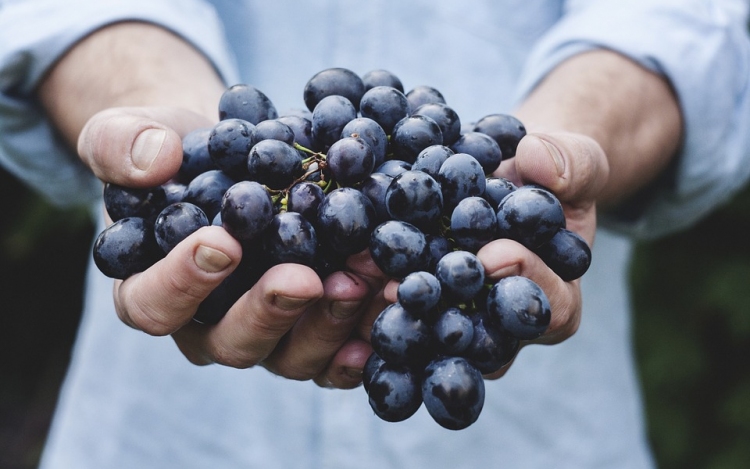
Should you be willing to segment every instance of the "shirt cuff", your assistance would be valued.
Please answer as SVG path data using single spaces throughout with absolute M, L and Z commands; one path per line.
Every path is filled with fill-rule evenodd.
M 589 2 L 591 6 L 571 9 L 553 29 L 537 44 L 529 58 L 518 89 L 518 100 L 523 99 L 555 66 L 574 55 L 594 49 L 609 49 L 629 57 L 646 68 L 666 77 L 675 90 L 683 116 L 685 129 L 682 148 L 670 171 L 624 210 L 605 213 L 600 218 L 602 225 L 639 238 L 653 238 L 690 226 L 717 206 L 727 201 L 743 186 L 750 176 L 750 120 L 749 65 L 750 47 L 746 27 L 746 10 L 741 16 L 732 8 L 723 9 L 714 2 L 697 2 L 691 9 L 682 5 L 671 7 L 669 1 L 621 1 Z

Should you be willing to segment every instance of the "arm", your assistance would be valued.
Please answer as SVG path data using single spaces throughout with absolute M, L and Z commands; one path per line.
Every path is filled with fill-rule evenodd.
M 217 327 L 203 327 L 190 321 L 198 305 L 238 264 L 242 254 L 239 244 L 221 228 L 207 227 L 195 233 L 155 266 L 124 281 L 115 281 L 114 298 L 117 314 L 126 324 L 154 335 L 171 334 L 186 357 L 197 365 L 215 362 L 245 368 L 260 363 L 278 374 L 296 379 L 312 379 L 342 387 L 356 386 L 360 379 L 344 374 L 350 362 L 363 363 L 370 348 L 362 342 L 348 340 L 370 288 L 360 277 L 333 274 L 322 284 L 315 273 L 306 267 L 283 265 L 270 270 L 230 311 Z M 71 145 L 77 144 L 80 157 L 101 180 L 132 186 L 147 186 L 163 183 L 175 174 L 182 160 L 181 136 L 196 127 L 212 125 L 217 118 L 216 106 L 224 85 L 208 60 L 186 42 L 163 29 L 143 23 L 120 23 L 101 29 L 83 40 L 58 62 L 40 86 L 38 96 L 53 122 Z M 295 327 L 286 341 L 280 339 Z

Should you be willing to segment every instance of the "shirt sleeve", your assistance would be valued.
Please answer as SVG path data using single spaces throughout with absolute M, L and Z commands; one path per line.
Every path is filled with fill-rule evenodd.
M 133 20 L 158 24 L 182 37 L 209 58 L 226 83 L 234 83 L 237 78 L 236 67 L 226 45 L 221 24 L 211 4 L 197 0 L 113 0 L 105 2 L 90 0 L 43 0 L 9 1 L 0 1 L 0 163 L 9 171 L 46 196 L 55 204 L 61 206 L 90 203 L 101 195 L 101 185 L 75 155 L 56 134 L 34 97 L 34 91 L 49 68 L 75 43 L 101 27 L 117 22 Z
M 685 122 L 684 138 L 680 153 L 665 176 L 623 209 L 603 214 L 600 218 L 601 224 L 639 238 L 652 238 L 688 227 L 717 206 L 729 200 L 750 178 L 750 97 L 750 44 L 747 31 L 747 3 L 736 0 L 713 1 L 691 0 L 582 0 L 567 2 L 563 17 L 534 48 L 521 79 L 518 95 L 520 99 L 531 91 L 537 83 L 559 63 L 576 54 L 597 48 L 614 50 L 667 78 L 675 90 Z

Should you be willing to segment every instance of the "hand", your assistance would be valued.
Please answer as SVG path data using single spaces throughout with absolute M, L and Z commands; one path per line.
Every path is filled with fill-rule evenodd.
M 218 324 L 210 326 L 195 323 L 191 319 L 201 301 L 237 267 L 242 255 L 240 244 L 220 227 L 205 227 L 184 240 L 163 259 L 150 268 L 125 280 L 114 282 L 114 300 L 117 314 L 125 324 L 152 335 L 171 335 L 184 355 L 193 363 L 201 365 L 215 363 L 241 368 L 260 364 L 275 373 L 288 378 L 302 380 L 313 379 L 321 385 L 346 388 L 359 385 L 362 365 L 370 353 L 369 345 L 362 340 L 350 338 L 372 292 L 380 290 L 377 279 L 361 277 L 351 273 L 335 273 L 322 282 L 313 270 L 302 265 L 284 264 L 273 267 L 243 296 L 236 302 Z M 77 142 L 81 158 L 101 180 L 127 186 L 146 187 L 164 183 L 176 173 L 182 160 L 181 136 L 193 129 L 212 125 L 205 117 L 179 109 L 166 107 L 150 108 L 111 108 L 96 114 L 86 123 Z M 356 271 L 359 264 L 354 260 L 351 267 Z

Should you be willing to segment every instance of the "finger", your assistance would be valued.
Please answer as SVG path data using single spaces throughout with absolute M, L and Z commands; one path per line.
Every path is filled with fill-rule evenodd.
M 213 125 L 208 119 L 195 113 L 177 108 L 164 107 L 142 108 L 114 108 L 99 112 L 86 123 L 78 139 L 78 153 L 82 160 L 87 164 L 97 177 L 103 181 L 131 187 L 152 187 L 164 183 L 176 174 L 182 162 L 182 136 L 194 129 Z
M 517 242 L 507 239 L 500 239 L 487 244 L 476 254 L 485 267 L 486 278 L 494 282 L 505 277 L 517 275 L 527 277 L 536 283 L 545 293 L 549 300 L 552 314 L 550 324 L 546 332 L 533 342 L 548 344 L 558 343 L 573 335 L 577 330 L 579 324 L 582 305 L 579 281 L 565 282 L 558 276 L 537 256 Z
M 153 335 L 163 335 L 170 334 L 189 322 L 203 299 L 230 274 L 239 263 L 242 255 L 240 244 L 220 227 L 204 227 L 192 234 L 176 246 L 167 256 L 145 271 L 115 284 L 114 298 L 117 313 L 121 320 L 135 328 Z
M 324 293 L 323 286 L 317 274 L 308 267 L 296 264 L 280 264 L 269 269 L 248 292 L 239 299 L 216 325 L 205 326 L 191 322 L 172 335 L 185 355 L 195 363 L 204 363 L 213 362 L 237 368 L 245 368 L 253 366 L 267 358 L 308 307 L 322 297 Z
M 323 372 L 313 380 L 320 386 L 325 387 L 344 389 L 350 389 L 356 387 L 361 383 L 364 366 L 372 351 L 371 345 L 363 340 L 359 339 L 351 339 L 344 344 L 337 352 Z
M 264 366 L 276 374 L 298 380 L 309 380 L 320 374 L 335 354 L 349 338 L 359 318 L 370 292 L 368 284 L 353 274 L 346 272 L 336 272 L 327 277 L 323 283 L 324 297 L 304 313 L 279 345 L 264 362 Z

